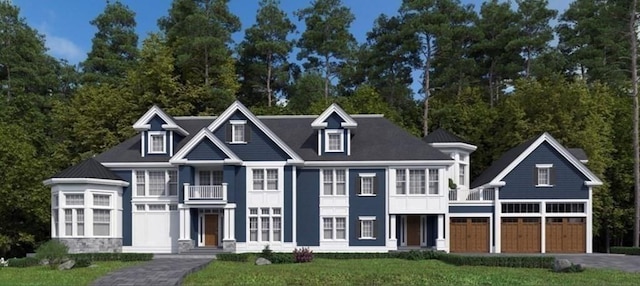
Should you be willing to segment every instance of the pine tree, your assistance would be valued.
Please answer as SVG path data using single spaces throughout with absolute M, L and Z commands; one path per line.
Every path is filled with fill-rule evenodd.
M 548 9 L 548 0 L 515 0 L 518 5 L 517 15 L 519 20 L 517 24 L 520 31 L 518 39 L 512 42 L 514 46 L 520 48 L 525 61 L 524 64 L 524 77 L 531 77 L 531 68 L 536 57 L 549 48 L 549 43 L 553 38 L 553 30 L 550 25 L 550 21 L 556 18 L 557 14 L 557 10 Z

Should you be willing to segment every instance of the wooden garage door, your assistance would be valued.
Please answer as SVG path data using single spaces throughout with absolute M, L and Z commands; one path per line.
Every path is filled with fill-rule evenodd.
M 451 218 L 450 229 L 450 245 L 451 243 L 450 252 L 472 252 L 474 253 L 489 252 L 489 218 Z
M 508 253 L 537 253 L 541 252 L 541 225 L 540 218 L 502 218 L 501 237 L 501 252 Z
M 585 218 L 546 218 L 546 252 L 551 253 L 582 253 L 586 252 L 586 225 Z

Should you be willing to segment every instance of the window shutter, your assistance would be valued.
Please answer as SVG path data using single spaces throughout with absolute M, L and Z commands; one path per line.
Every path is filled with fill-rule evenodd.
M 377 182 L 377 177 L 373 177 L 373 187 L 372 185 L 373 190 L 373 194 L 377 194 L 378 185 Z
M 232 125 L 230 124 L 226 124 L 226 135 L 225 133 L 226 138 L 226 142 L 231 142 L 233 141 L 232 134 Z
M 356 177 L 356 179 L 355 190 L 356 194 L 361 194 L 361 177 Z
M 250 142 L 251 138 L 251 124 L 247 123 L 245 126 L 244 131 L 245 138 L 245 142 Z
M 556 177 L 555 167 L 554 169 L 553 167 L 549 169 L 549 174 L 550 178 L 549 180 L 550 185 L 555 185 Z

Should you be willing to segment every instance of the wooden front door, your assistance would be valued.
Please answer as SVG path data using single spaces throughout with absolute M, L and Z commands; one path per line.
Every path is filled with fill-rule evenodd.
M 541 227 L 540 218 L 502 218 L 501 237 L 501 244 L 502 248 L 501 251 L 505 253 L 537 253 L 541 252 Z
M 586 250 L 586 227 L 585 218 L 546 218 L 546 252 L 553 253 L 584 253 Z
M 451 218 L 450 229 L 450 245 L 451 243 L 450 252 L 463 252 L 484 253 L 489 252 L 489 218 Z
M 407 216 L 407 228 L 406 233 L 407 235 L 406 240 L 407 246 L 420 246 L 420 229 L 421 231 L 420 222 L 421 221 L 420 216 L 416 216 L 414 215 L 412 216 Z
M 205 235 L 205 246 L 217 246 L 218 244 L 218 215 L 216 214 L 209 214 L 205 215 L 205 231 L 204 229 Z

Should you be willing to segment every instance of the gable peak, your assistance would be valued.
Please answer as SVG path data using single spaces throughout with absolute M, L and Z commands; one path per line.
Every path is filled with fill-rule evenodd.
M 327 119 L 334 113 L 341 117 L 343 121 L 341 124 L 342 127 L 349 129 L 356 128 L 358 124 L 353 118 L 336 103 L 332 103 L 330 106 L 311 123 L 312 128 L 317 129 L 324 129 L 328 126 Z
M 176 123 L 171 116 L 164 112 L 161 108 L 154 104 L 147 112 L 134 123 L 133 128 L 137 131 L 148 131 L 151 127 L 149 123 L 156 115 L 166 123 L 161 126 L 167 130 L 173 130 L 185 136 L 190 134 Z

